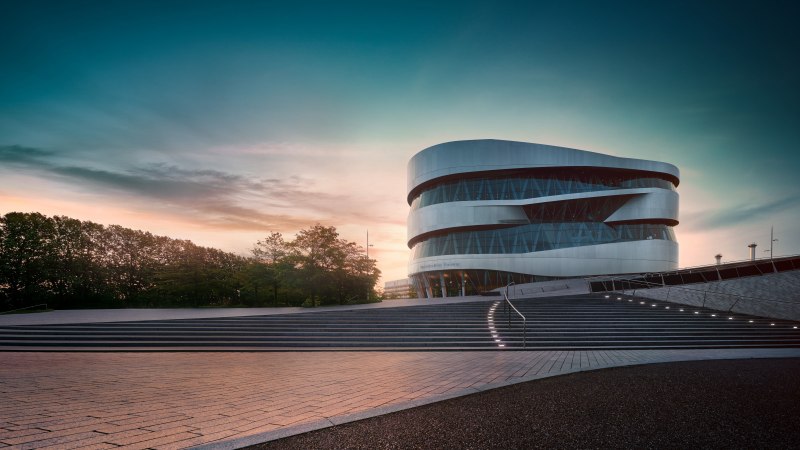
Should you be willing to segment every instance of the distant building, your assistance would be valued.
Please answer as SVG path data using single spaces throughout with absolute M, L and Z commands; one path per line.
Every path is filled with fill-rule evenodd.
M 586 151 L 531 143 L 491 140 L 473 140 L 443 143 L 423 150 L 412 157 L 408 166 L 408 246 L 412 251 L 409 273 L 418 296 L 427 298 L 477 294 L 514 282 L 521 283 L 580 276 L 674 270 L 678 263 L 678 245 L 672 228 L 678 224 L 678 168 L 668 163 L 617 157 Z
M 384 291 L 384 297 L 388 299 L 399 299 L 416 298 L 411 280 L 408 278 L 404 279 L 385 282 Z

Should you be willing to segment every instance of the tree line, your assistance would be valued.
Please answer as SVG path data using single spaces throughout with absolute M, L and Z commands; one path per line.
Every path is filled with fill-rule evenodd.
M 272 233 L 256 243 L 250 255 L 245 256 L 197 245 L 188 240 L 174 239 L 116 225 L 107 226 L 62 216 L 49 217 L 38 213 L 10 212 L 0 218 L 0 311 L 46 303 L 52 308 L 177 307 L 224 306 L 310 306 L 358 303 L 378 300 L 375 286 L 380 275 L 374 259 L 368 259 L 358 245 L 340 238 L 335 228 L 317 224 L 298 233 L 294 240 L 288 241 L 279 233 Z

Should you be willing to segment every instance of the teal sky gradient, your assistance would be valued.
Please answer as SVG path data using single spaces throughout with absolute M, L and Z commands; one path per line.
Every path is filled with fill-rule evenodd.
M 749 241 L 768 244 L 769 225 L 775 224 L 778 254 L 800 254 L 800 184 L 796 183 L 800 160 L 800 29 L 795 24 L 800 8 L 789 2 L 535 2 L 92 2 L 9 2 L 0 5 L 0 212 L 25 209 L 141 228 L 243 253 L 268 231 L 294 232 L 317 221 L 338 227 L 346 238 L 361 242 L 368 227 L 385 280 L 405 276 L 405 168 L 409 157 L 425 147 L 450 140 L 492 138 L 544 143 L 669 162 L 682 169 L 680 224 L 681 266 L 709 263 L 718 251 L 728 260 L 745 259 Z

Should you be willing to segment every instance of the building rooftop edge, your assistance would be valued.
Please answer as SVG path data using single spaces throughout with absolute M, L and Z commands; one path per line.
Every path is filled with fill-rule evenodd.
M 609 155 L 592 151 L 537 143 L 495 139 L 473 139 L 450 141 L 427 147 L 411 157 L 408 164 L 408 176 L 407 195 L 421 184 L 445 176 L 463 173 L 498 170 L 528 168 L 565 167 L 599 167 L 638 170 L 662 173 L 674 177 L 676 181 L 680 181 L 680 171 L 675 165 L 665 162 Z

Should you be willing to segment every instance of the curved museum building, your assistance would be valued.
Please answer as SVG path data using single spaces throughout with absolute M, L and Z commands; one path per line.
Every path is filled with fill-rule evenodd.
M 444 143 L 427 148 L 412 157 L 408 166 L 408 245 L 412 252 L 408 273 L 420 298 L 479 294 L 512 282 L 525 283 L 570 277 L 674 270 L 678 263 L 678 245 L 672 228 L 678 224 L 678 199 L 679 170 L 673 165 L 661 162 L 617 157 L 588 151 L 531 143 L 494 140 L 471 140 Z

